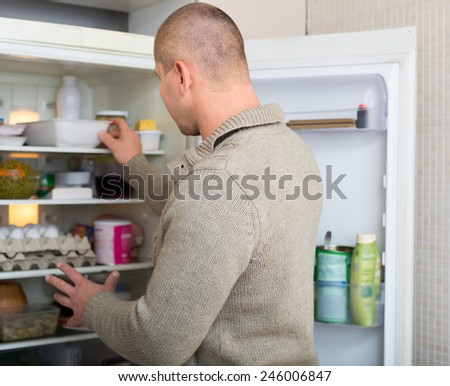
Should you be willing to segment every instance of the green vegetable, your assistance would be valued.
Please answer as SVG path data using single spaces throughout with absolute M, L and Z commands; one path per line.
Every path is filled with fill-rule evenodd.
M 13 160 L 9 160 L 5 162 L 0 162 L 0 199 L 26 199 L 32 196 L 38 188 L 39 182 L 39 172 L 35 171 L 30 165 L 24 162 Z

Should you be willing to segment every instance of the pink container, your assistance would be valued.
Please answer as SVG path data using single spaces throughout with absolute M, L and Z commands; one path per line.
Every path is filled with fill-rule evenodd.
M 94 247 L 97 258 L 97 263 L 110 265 L 119 264 L 125 264 L 131 262 L 131 242 L 132 226 L 130 221 L 122 220 L 107 219 L 94 221 Z

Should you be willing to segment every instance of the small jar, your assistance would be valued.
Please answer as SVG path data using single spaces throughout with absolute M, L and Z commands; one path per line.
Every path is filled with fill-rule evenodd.
M 129 113 L 127 111 L 111 110 L 101 110 L 96 113 L 96 120 L 109 120 L 113 118 L 120 118 L 126 121 L 127 121 Z M 117 130 L 117 128 L 115 124 L 110 124 L 108 128 L 108 132 L 112 132 L 116 130 Z

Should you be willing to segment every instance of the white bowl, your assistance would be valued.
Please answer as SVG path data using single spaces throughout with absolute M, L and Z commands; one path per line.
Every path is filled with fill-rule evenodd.
M 90 171 L 77 171 L 75 172 L 59 172 L 55 173 L 55 185 L 60 186 L 80 186 L 89 184 L 90 178 Z
M 0 136 L 0 145 L 3 146 L 21 146 L 26 142 L 27 138 L 28 137 L 20 136 Z
M 87 120 L 51 119 L 53 120 L 40 121 L 28 123 L 26 126 L 24 135 L 28 136 L 27 144 L 31 146 L 45 146 L 68 147 L 93 148 L 102 143 L 98 137 L 98 132 L 103 130 L 107 131 L 110 121 Z
M 161 132 L 156 130 L 149 130 L 145 131 L 138 131 L 137 133 L 139 136 L 141 142 L 142 148 L 143 151 L 148 150 L 158 150 L 160 142 Z
M 20 136 L 24 132 L 26 124 L 19 124 L 11 125 L 3 124 L 5 125 L 0 125 L 0 135 L 5 136 Z

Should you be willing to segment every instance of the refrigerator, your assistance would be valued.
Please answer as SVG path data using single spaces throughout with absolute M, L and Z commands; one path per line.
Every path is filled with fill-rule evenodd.
M 286 113 L 286 122 L 301 119 L 355 118 L 360 104 L 367 104 L 368 122 L 365 128 L 344 127 L 296 131 L 310 146 L 316 157 L 324 187 L 324 205 L 317 236 L 317 245 L 321 245 L 326 231 L 332 231 L 332 244 L 354 245 L 356 233 L 376 233 L 378 246 L 382 254 L 384 289 L 382 322 L 374 328 L 316 322 L 315 338 L 320 364 L 325 365 L 404 365 L 412 363 L 412 308 L 414 217 L 415 61 L 415 30 L 411 28 L 343 34 L 246 41 L 246 50 L 252 82 L 262 103 L 279 102 Z M 82 98 L 81 119 L 94 119 L 98 110 L 127 110 L 130 125 L 141 119 L 155 119 L 162 134 L 160 149 L 145 155 L 160 168 L 197 142 L 197 138 L 186 138 L 181 135 L 160 99 L 152 52 L 153 37 L 73 26 L 0 18 L 0 114 L 7 124 L 16 110 L 33 110 L 41 120 L 55 118 L 55 96 L 63 75 L 75 75 Z M 112 202 L 100 199 L 64 200 L 0 200 L 0 224 L 8 224 L 10 205 L 36 204 L 39 208 L 38 223 L 56 224 L 66 232 L 76 223 L 90 223 L 97 215 L 106 213 L 125 217 L 141 225 L 144 231 L 144 242 L 135 261 L 125 265 L 82 267 L 76 268 L 87 277 L 100 280 L 113 269 L 121 270 L 121 286 L 130 298 L 138 298 L 152 273 L 152 236 L 158 221 L 137 196 Z M 55 336 L 0 344 L 0 359 L 16 360 L 13 354 L 22 353 L 33 363 L 73 365 L 102 363 L 115 356 L 91 332 L 58 330 Z M 68 169 L 76 159 L 94 159 L 95 173 L 120 172 L 106 149 L 81 149 L 50 147 L 0 145 L 0 156 L 4 159 L 11 157 L 27 159 L 40 170 L 51 172 L 61 167 Z M 29 303 L 50 302 L 53 292 L 42 278 L 49 273 L 58 274 L 57 270 L 50 267 L 42 270 L 0 270 L 0 280 L 12 280 L 22 283 Z

